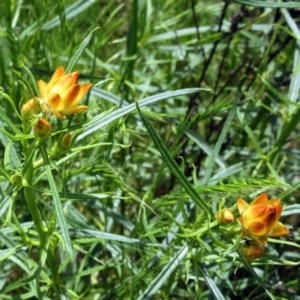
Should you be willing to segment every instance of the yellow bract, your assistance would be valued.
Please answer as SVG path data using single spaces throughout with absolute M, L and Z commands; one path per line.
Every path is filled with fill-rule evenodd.
M 241 236 L 245 238 L 251 238 L 261 245 L 265 245 L 268 237 L 272 237 L 284 235 L 289 234 L 290 230 L 281 223 L 279 221 L 283 208 L 278 198 L 269 200 L 267 194 L 264 193 L 257 197 L 250 205 L 244 200 L 240 198 L 237 201 L 237 205 L 241 216 L 236 220 L 241 224 L 242 228 Z
M 41 108 L 45 111 L 53 113 L 57 117 L 62 120 L 65 118 L 65 115 L 76 114 L 84 111 L 89 107 L 81 105 L 78 105 L 79 102 L 85 95 L 88 92 L 92 85 L 91 83 L 86 83 L 80 86 L 78 83 L 79 72 L 73 72 L 65 75 L 65 69 L 61 66 L 57 68 L 48 84 L 42 80 L 38 80 L 38 85 L 41 97 L 39 99 Z

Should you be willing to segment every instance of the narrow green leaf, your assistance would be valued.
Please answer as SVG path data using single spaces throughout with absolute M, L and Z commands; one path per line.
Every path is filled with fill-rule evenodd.
M 0 116 L 3 121 L 15 132 L 13 133 L 20 133 L 20 132 L 6 115 L 7 113 L 6 111 L 2 111 L 2 109 L 0 109 Z M 21 119 L 21 117 L 18 111 L 15 106 L 13 101 L 9 95 L 5 93 L 4 93 L 2 88 L 0 88 L 0 96 L 7 100 L 8 102 L 11 106 L 13 110 L 20 119 Z
M 300 53 L 299 49 L 300 45 L 299 41 L 300 39 L 300 32 L 299 27 L 295 20 L 291 17 L 290 13 L 285 9 L 281 9 L 281 12 L 285 18 L 288 25 L 296 37 L 297 41 L 296 40 L 296 45 L 297 45 L 294 50 L 293 74 L 293 76 L 291 76 L 291 81 L 289 89 L 288 99 L 294 102 L 297 102 L 299 94 L 300 88 L 300 73 L 299 69 L 300 59 Z M 292 105 L 289 109 L 291 113 L 296 108 Z
M 69 257 L 73 257 L 73 252 L 72 245 L 69 233 L 68 227 L 65 216 L 64 215 L 58 190 L 53 177 L 52 174 L 51 168 L 47 154 L 45 149 L 43 145 L 41 145 L 40 150 L 45 164 L 44 168 L 45 166 L 46 173 L 52 194 L 56 213 L 58 218 L 58 223 L 61 230 L 61 233 L 64 239 L 65 246 L 67 253 L 71 256 Z
M 138 239 L 130 238 L 120 235 L 109 233 L 96 230 L 84 229 L 70 229 L 70 231 L 74 237 L 79 238 L 84 238 L 88 241 L 89 238 L 94 238 L 112 241 L 116 241 L 126 243 L 142 243 L 142 241 Z
M 284 208 L 284 209 L 281 215 L 283 216 L 294 215 L 292 214 L 299 215 L 300 213 L 300 204 L 296 204 L 292 205 L 289 205 L 285 207 Z
M 73 57 L 71 59 L 66 69 L 66 73 L 70 73 L 73 69 L 75 65 L 80 58 L 83 52 L 87 46 L 91 39 L 94 32 L 100 28 L 98 27 L 97 27 L 88 34 L 88 35 L 84 40 L 80 46 L 77 50 Z
M 202 266 L 200 262 L 199 261 L 198 266 L 199 268 L 206 282 L 206 283 L 213 295 L 213 299 L 220 300 L 225 300 L 225 299 L 221 292 L 217 286 L 214 281 L 209 274 L 206 269 Z
M 93 4 L 97 1 L 95 0 L 78 0 L 67 8 L 65 11 L 65 19 L 68 20 L 77 16 L 87 9 Z M 42 30 L 49 30 L 60 25 L 61 23 L 60 17 L 58 16 L 57 16 L 42 26 Z
M 6 169 L 16 169 L 20 167 L 21 163 L 16 150 L 12 142 L 13 141 L 9 141 L 6 146 L 5 150 L 4 161 L 4 165 Z
M 106 100 L 116 105 L 120 105 L 121 101 L 121 98 L 111 93 L 94 86 L 93 87 L 92 91 L 91 89 L 91 94 L 99 98 L 105 99 Z M 123 100 L 123 105 L 127 105 L 128 103 L 124 101 Z
M 194 201 L 204 212 L 214 218 L 214 215 L 207 204 L 200 198 L 197 192 L 193 186 L 186 177 L 175 161 L 170 154 L 159 135 L 158 135 L 147 117 L 141 111 L 136 101 L 137 108 L 140 115 L 141 116 L 150 136 L 157 148 L 160 152 L 166 164 L 177 179 L 181 185 L 189 195 Z
M 224 179 L 231 176 L 235 174 L 243 171 L 245 167 L 245 162 L 239 162 L 241 163 L 234 164 L 227 168 L 222 170 L 219 172 L 215 174 L 210 178 L 209 185 L 213 184 L 213 182 L 217 183 L 217 180 Z M 250 163 L 246 166 L 251 166 L 251 167 L 256 165 L 256 163 Z
M 264 289 L 266 293 L 269 297 L 270 299 L 275 300 L 277 299 L 270 293 L 268 288 L 266 286 L 262 280 L 257 274 L 250 264 L 244 258 L 238 250 L 238 253 L 245 266 L 250 272 L 252 275 L 263 289 Z
M 6 260 L 9 256 L 16 252 L 18 249 L 22 248 L 23 251 L 26 251 L 27 247 L 23 247 L 23 248 L 19 245 L 17 246 L 15 246 L 15 247 L 3 250 L 0 250 L 0 261 Z
M 78 141 L 103 127 L 112 122 L 123 116 L 128 114 L 136 109 L 135 103 L 130 104 L 119 109 L 104 117 L 102 116 L 98 116 L 94 117 L 91 121 L 85 124 L 85 129 L 83 133 L 78 136 L 76 141 Z M 148 105 L 152 104 L 161 100 L 164 100 L 172 97 L 176 97 L 185 95 L 198 92 L 202 90 L 207 90 L 209 89 L 192 88 L 190 89 L 184 89 L 175 91 L 167 92 L 152 96 L 139 100 L 139 107 L 141 108 Z
M 214 150 L 200 137 L 200 135 L 195 132 L 188 130 L 187 129 L 184 133 L 202 149 L 209 157 L 211 156 Z M 215 163 L 219 165 L 219 167 L 223 168 L 224 170 L 226 167 L 226 163 L 223 158 L 217 155 L 215 161 Z
M 300 3 L 297 1 L 282 2 L 272 1 L 268 1 L 250 0 L 234 0 L 234 2 L 241 3 L 239 4 L 245 5 L 257 7 L 274 8 L 298 8 L 300 7 Z
M 248 136 L 251 142 L 251 144 L 255 150 L 257 154 L 260 154 L 258 155 L 262 156 L 264 152 L 263 151 L 260 146 L 259 142 L 254 133 L 251 129 L 250 126 L 246 125 L 244 128 L 244 129 Z
M 40 94 L 39 91 L 37 81 L 34 76 L 30 69 L 20 61 L 20 63 L 22 67 L 25 71 L 28 76 L 29 76 L 31 85 L 33 86 L 35 95 L 36 96 Z
M 9 207 L 12 201 L 12 199 L 8 194 L 0 203 L 0 217 L 1 219 L 4 214 L 5 214 Z
M 173 226 L 167 234 L 163 241 L 161 243 L 162 247 L 169 247 L 169 246 L 176 237 L 176 233 L 178 232 L 180 228 L 177 226 Z M 156 254 L 154 258 L 148 263 L 147 268 L 152 268 L 159 260 L 163 254 L 163 250 L 159 250 Z M 176 217 L 175 222 L 180 224 L 184 221 L 182 212 L 181 211 Z M 189 210 L 190 212 L 193 208 L 194 206 L 193 202 L 190 206 L 189 204 Z
M 219 137 L 215 146 L 213 152 L 210 157 L 207 168 L 205 172 L 205 175 L 203 179 L 204 184 L 208 183 L 211 176 L 216 159 L 223 143 L 226 137 L 228 131 L 230 127 L 236 112 L 237 107 L 237 103 L 239 102 L 241 95 L 241 88 L 243 81 L 243 79 L 239 84 L 237 89 L 236 96 L 234 100 L 231 108 L 228 114 L 228 116 L 225 122 Z
M 174 270 L 179 266 L 181 262 L 186 256 L 188 252 L 188 245 L 184 244 L 181 248 L 176 254 L 162 270 L 152 281 L 147 289 L 139 296 L 138 300 L 142 300 L 149 299 L 157 293 L 157 292 L 166 281 Z

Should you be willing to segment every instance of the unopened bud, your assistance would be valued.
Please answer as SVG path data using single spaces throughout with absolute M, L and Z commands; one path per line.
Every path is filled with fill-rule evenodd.
M 251 262 L 255 259 L 262 257 L 264 255 L 264 251 L 262 247 L 259 245 L 255 243 L 252 243 L 248 245 L 247 244 L 242 246 L 241 252 L 242 256 L 248 261 Z
M 38 105 L 35 100 L 35 99 L 31 98 L 33 99 L 31 99 L 23 105 L 21 109 L 21 113 L 22 117 L 26 120 L 28 120 L 32 119 L 35 114 L 38 114 Z
M 38 119 L 34 126 L 34 134 L 38 137 L 46 137 L 50 134 L 51 130 L 51 125 L 48 121 L 47 119 Z
M 221 210 L 220 210 L 217 215 L 217 220 L 221 223 L 230 223 L 234 220 L 234 216 L 230 209 L 226 208 Z
M 66 133 L 62 139 L 61 139 L 60 143 L 60 147 L 65 150 L 69 149 L 71 145 L 72 140 L 71 135 L 72 134 L 68 133 L 67 134 Z

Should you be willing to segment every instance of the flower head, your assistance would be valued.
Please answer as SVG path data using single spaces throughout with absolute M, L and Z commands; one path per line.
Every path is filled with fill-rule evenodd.
M 89 107 L 81 105 L 78 105 L 79 102 L 85 95 L 88 92 L 92 85 L 91 83 L 86 83 L 80 86 L 78 83 L 79 72 L 73 72 L 65 75 L 65 69 L 61 66 L 57 68 L 48 84 L 42 80 L 38 80 L 38 85 L 40 93 L 40 102 L 41 108 L 45 111 L 53 113 L 57 117 L 62 120 L 65 118 L 65 115 L 76 114 L 84 111 Z
M 237 205 L 241 216 L 236 220 L 241 224 L 242 228 L 241 236 L 245 238 L 250 237 L 258 243 L 262 245 L 266 243 L 268 237 L 272 237 L 284 235 L 289 234 L 289 229 L 279 222 L 279 220 L 283 208 L 278 198 L 269 200 L 267 194 L 263 193 L 254 200 L 250 205 L 244 200 L 240 198 L 237 201 Z

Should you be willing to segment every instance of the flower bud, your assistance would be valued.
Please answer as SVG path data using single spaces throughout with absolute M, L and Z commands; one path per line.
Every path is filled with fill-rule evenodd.
M 51 131 L 51 125 L 48 121 L 47 119 L 38 119 L 34 126 L 34 134 L 38 137 L 44 137 L 42 138 L 49 136 L 49 135 Z
M 72 140 L 71 135 L 72 134 L 68 133 L 64 135 L 60 142 L 60 147 L 65 150 L 69 149 L 71 145 Z
M 217 215 L 217 220 L 221 223 L 227 223 L 227 224 L 232 222 L 234 219 L 233 213 L 232 213 L 230 209 L 226 208 L 221 210 L 220 210 Z
M 255 243 L 252 243 L 248 245 L 247 244 L 243 245 L 242 250 L 241 248 L 241 253 L 244 258 L 248 261 L 251 262 L 255 259 L 262 257 L 264 255 L 264 251 L 262 247 L 259 245 Z
M 26 120 L 28 120 L 32 119 L 35 114 L 38 114 L 38 105 L 35 100 L 35 99 L 31 98 L 33 99 L 31 99 L 23 105 L 21 109 L 21 113 L 22 117 Z

